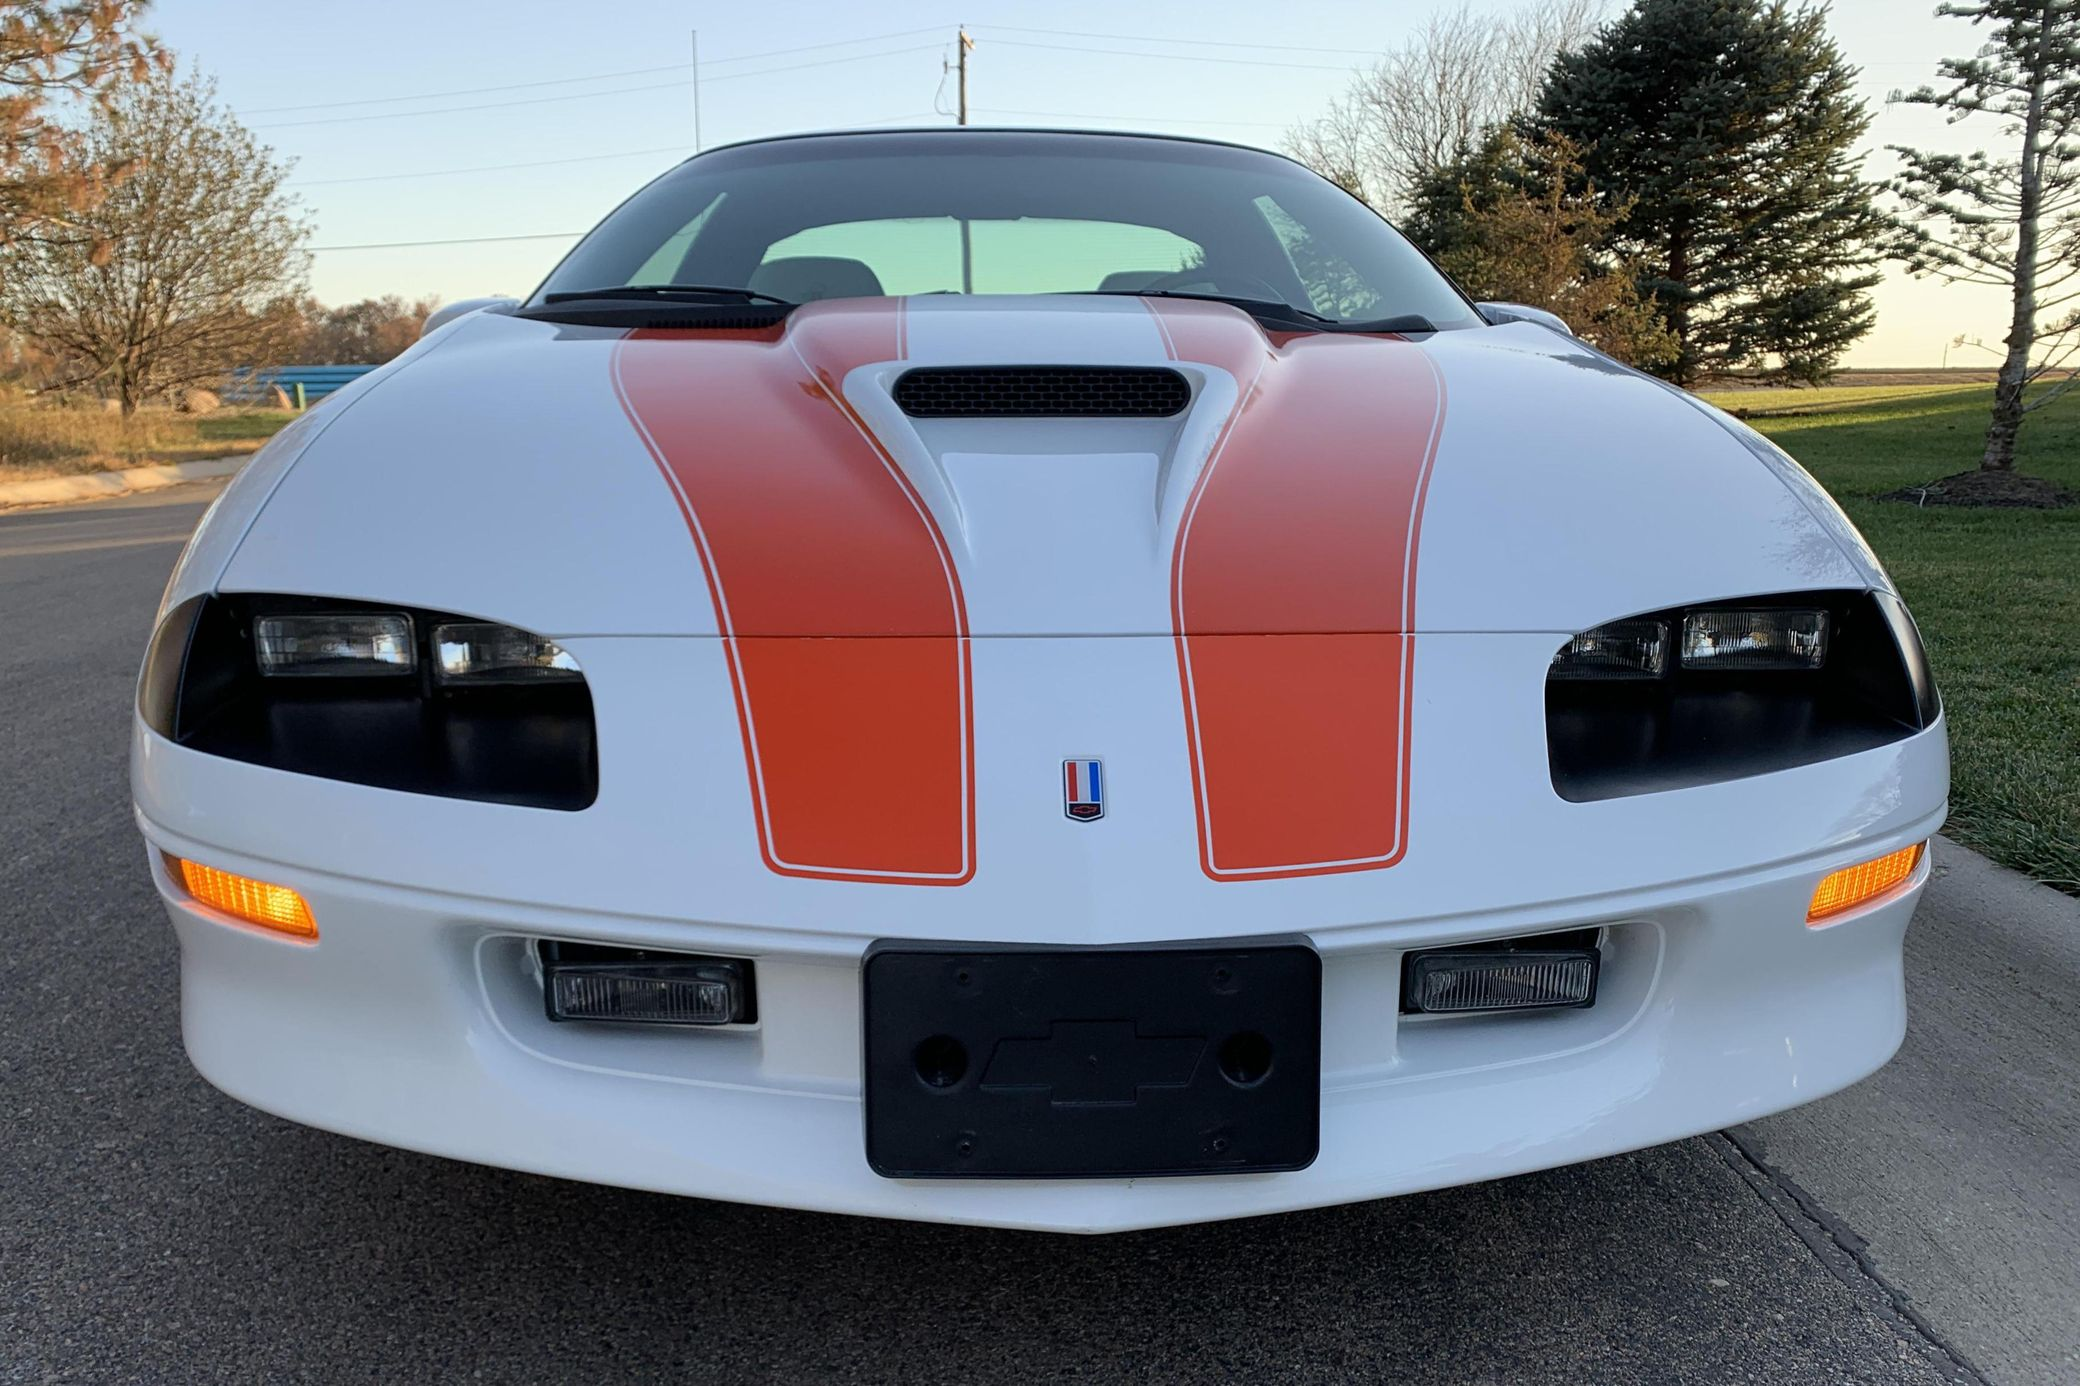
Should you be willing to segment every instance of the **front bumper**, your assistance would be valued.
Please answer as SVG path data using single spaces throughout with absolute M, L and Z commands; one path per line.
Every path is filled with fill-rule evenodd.
M 692 1195 L 882 1216 L 1079 1231 L 1115 1230 L 1334 1204 L 1501 1176 L 1619 1152 L 1758 1117 L 1836 1090 L 1882 1065 L 1904 1033 L 1901 940 L 1920 886 L 1815 931 L 1803 923 L 1813 887 L 1824 873 L 1926 838 L 1940 826 L 1948 781 L 1943 726 L 1863 754 L 1723 784 L 1581 805 L 1561 801 L 1548 778 L 1541 692 L 1555 637 L 1535 634 L 1418 636 L 1418 698 L 1407 858 L 1391 869 L 1262 882 L 1214 882 L 1200 872 L 1172 641 L 1165 639 L 976 640 L 978 871 L 958 889 L 782 878 L 761 864 L 723 651 L 711 640 L 558 637 L 585 667 L 599 713 L 601 778 L 597 803 L 573 814 L 443 799 L 298 776 L 193 752 L 139 728 L 131 768 L 138 818 L 151 847 L 301 890 L 322 931 L 315 946 L 277 940 L 211 917 L 161 881 L 182 946 L 184 1032 L 195 1066 L 232 1096 L 293 1119 L 375 1141 L 545 1174 Z M 876 938 L 1088 946 L 1273 935 L 1305 934 L 1323 959 L 1321 1149 L 1313 1166 L 1293 1173 L 1111 1181 L 977 1182 L 883 1180 L 866 1164 L 861 1103 L 860 960 Z M 547 1022 L 530 940 L 543 937 L 748 957 L 756 963 L 760 1022 L 748 1030 L 691 1034 Z M 1593 926 L 1609 929 L 1598 1003 L 1586 1010 L 1503 1017 L 1402 1018 L 1396 1013 L 1401 955 L 1417 948 Z M 1064 817 L 1059 756 L 1088 750 L 1106 755 L 1107 818 L 1093 825 Z
M 1393 946 L 1334 930 L 1315 937 L 1324 961 L 1321 1157 L 1298 1173 L 1145 1180 L 992 1182 L 887 1180 L 869 1170 L 862 1147 L 859 979 L 864 940 L 748 944 L 742 930 L 449 896 L 306 871 L 295 875 L 324 931 L 317 945 L 289 942 L 231 923 L 183 896 L 153 852 L 153 868 L 181 942 L 183 1031 L 195 1067 L 230 1096 L 296 1121 L 395 1146 L 557 1176 L 681 1194 L 858 1214 L 1064 1231 L 1110 1231 L 1312 1207 L 1481 1180 L 1620 1152 L 1759 1117 L 1833 1092 L 1881 1066 L 1904 1035 L 1901 940 L 1929 868 L 1925 861 L 1905 891 L 1816 930 L 1803 924 L 1814 881 L 1828 869 L 1923 838 L 1938 826 L 1939 814 L 1904 830 L 1795 862 L 1596 901 L 1397 927 Z M 544 1018 L 532 938 L 584 939 L 752 955 L 757 964 L 761 1017 L 755 1027 L 700 1033 L 552 1024 Z M 1408 946 L 1589 925 L 1608 927 L 1602 987 L 1593 1009 L 1505 1017 L 1401 1017 L 1395 1012 L 1401 954 Z M 139 815 L 153 846 L 265 877 L 280 868 L 182 835 Z

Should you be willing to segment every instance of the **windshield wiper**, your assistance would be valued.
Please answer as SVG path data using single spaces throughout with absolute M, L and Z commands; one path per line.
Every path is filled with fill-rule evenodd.
M 1329 330 L 1347 333 L 1372 334 L 1407 333 L 1433 333 L 1438 330 L 1435 324 L 1425 316 L 1418 314 L 1408 314 L 1373 320 L 1339 320 Z
M 1363 334 L 1428 333 L 1437 331 L 1434 323 L 1422 315 L 1411 314 L 1373 320 L 1345 320 L 1332 318 L 1283 301 L 1217 293 L 1174 290 L 1092 290 L 1085 293 L 1106 296 L 1160 297 L 1217 302 L 1238 308 L 1263 321 L 1322 332 Z
M 1099 289 L 1078 292 L 1095 296 L 1157 297 L 1222 303 L 1242 310 L 1256 317 L 1298 322 L 1311 326 L 1331 326 L 1334 320 L 1283 301 L 1220 293 L 1154 289 L 1143 290 Z
M 781 307 L 796 307 L 794 301 L 742 287 L 690 284 L 648 284 L 603 287 L 592 289 L 547 293 L 542 296 L 542 303 L 553 304 L 590 300 L 722 299 L 733 302 L 763 303 Z

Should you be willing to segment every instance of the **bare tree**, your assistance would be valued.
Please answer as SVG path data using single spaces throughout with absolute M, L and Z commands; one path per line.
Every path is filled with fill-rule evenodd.
M 216 104 L 212 83 L 163 76 L 122 90 L 84 133 L 84 151 L 98 164 L 130 163 L 135 169 L 79 220 L 94 244 L 71 240 L 20 243 L 8 252 L 0 284 L 0 317 L 58 359 L 60 384 L 96 384 L 110 392 L 128 415 L 146 398 L 178 386 L 216 380 L 235 366 L 276 363 L 296 326 L 293 304 L 306 275 L 305 224 L 281 188 L 288 168 Z
M 432 296 L 411 300 L 392 294 L 328 308 L 309 297 L 295 306 L 300 328 L 292 350 L 301 362 L 331 364 L 383 364 L 417 342 L 427 317 L 440 306 L 440 299 Z
M 1555 55 L 1585 39 L 1594 29 L 1601 11 L 1600 0 L 1540 0 L 1502 19 L 1465 8 L 1432 16 L 1422 29 L 1358 77 L 1321 117 L 1288 132 L 1286 151 L 1382 211 L 1399 212 L 1415 183 L 1476 147 L 1493 129 L 1530 106 Z
M 1894 99 L 1943 109 L 1954 121 L 1977 115 L 1996 116 L 2016 145 L 2004 156 L 1944 154 L 1893 146 L 1904 166 L 1892 187 L 1912 217 L 1899 250 L 1910 272 L 2003 288 L 2011 295 L 2011 320 L 1981 464 L 1982 471 L 2011 472 L 2023 417 L 2071 388 L 2080 375 L 2029 398 L 2028 387 L 2048 372 L 2070 363 L 2080 347 L 2080 0 L 1977 0 L 1940 6 L 1938 13 L 1990 25 L 1990 40 L 1972 57 L 1939 63 L 1942 88 L 1927 86 Z
M 28 236 L 63 237 L 76 216 L 95 202 L 122 167 L 99 166 L 82 152 L 78 131 L 52 116 L 51 97 L 82 97 L 105 102 L 127 82 L 143 80 L 166 64 L 165 56 L 150 39 L 137 36 L 131 28 L 145 5 L 142 0 L 81 0 L 75 3 L 49 3 L 45 0 L 0 0 L 0 247 Z

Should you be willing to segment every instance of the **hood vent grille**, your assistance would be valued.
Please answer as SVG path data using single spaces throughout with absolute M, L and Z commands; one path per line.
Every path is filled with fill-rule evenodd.
M 907 371 L 894 384 L 894 399 L 908 416 L 927 418 L 990 417 L 1169 417 L 1182 411 L 1190 401 L 1190 384 L 1174 369 L 1155 367 L 1078 367 L 1032 366 L 920 368 Z

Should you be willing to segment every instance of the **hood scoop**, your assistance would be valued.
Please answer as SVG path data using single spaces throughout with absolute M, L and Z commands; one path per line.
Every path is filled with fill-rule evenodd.
M 898 377 L 892 391 L 895 402 L 908 415 L 915 418 L 1052 417 L 1168 418 L 1181 413 L 1191 401 L 1191 386 L 1179 371 L 1165 367 L 1090 366 L 915 367 Z

